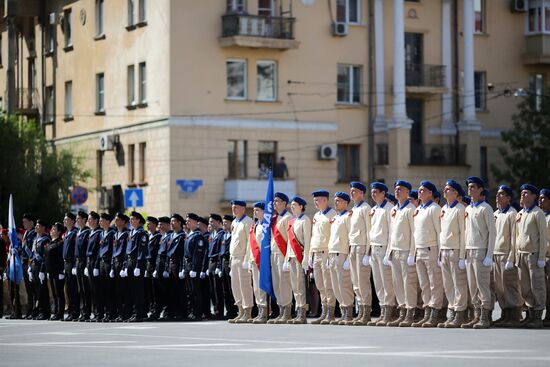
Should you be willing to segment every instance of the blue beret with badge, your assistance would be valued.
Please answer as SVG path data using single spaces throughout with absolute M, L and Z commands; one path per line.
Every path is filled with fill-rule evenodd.
M 520 188 L 521 191 L 526 190 L 531 192 L 536 195 L 539 195 L 539 191 L 538 190 L 534 185 L 527 183 L 525 184 L 523 184 Z
M 466 185 L 473 184 L 478 185 L 476 186 L 485 188 L 485 182 L 480 178 L 476 176 L 470 176 L 466 181 Z
M 307 202 L 302 198 L 298 196 L 294 196 L 291 201 L 293 201 L 297 203 L 302 206 L 306 206 L 307 204 Z
M 423 180 L 425 181 L 421 181 L 420 186 L 421 187 L 423 187 L 427 189 L 433 193 L 435 193 L 437 190 L 436 186 L 431 182 L 427 180 Z
M 514 194 L 513 191 L 511 187 L 507 185 L 500 185 L 498 189 L 499 191 L 501 190 L 505 192 L 507 196 L 508 196 L 512 199 L 514 198 Z
M 540 195 L 550 199 L 550 190 L 546 188 L 542 188 L 539 193 Z
M 274 197 L 278 198 L 287 203 L 289 202 L 289 197 L 285 194 L 281 192 L 276 192 L 274 195 Z
M 258 208 L 264 210 L 265 210 L 265 202 L 261 201 L 257 201 L 259 202 L 255 202 L 253 205 L 254 208 Z
M 240 206 L 242 207 L 246 207 L 246 201 L 240 200 L 232 200 L 231 203 L 231 205 Z
M 370 186 L 372 189 L 376 189 L 380 191 L 387 192 L 388 192 L 388 188 L 387 185 L 381 182 L 374 182 L 370 184 Z
M 336 192 L 334 196 L 336 197 L 334 198 L 339 198 L 343 200 L 348 202 L 349 203 L 351 199 L 350 198 L 349 194 L 348 194 L 344 192 Z
M 363 183 L 356 181 L 354 181 L 349 184 L 350 188 L 355 188 L 363 192 L 364 194 L 367 190 L 367 188 Z
M 326 190 L 318 190 L 313 192 L 312 191 L 312 196 L 315 197 L 327 197 L 327 199 L 330 195 L 328 191 Z

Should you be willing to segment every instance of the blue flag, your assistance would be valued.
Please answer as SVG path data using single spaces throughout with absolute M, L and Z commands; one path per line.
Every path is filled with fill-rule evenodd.
M 273 210 L 274 191 L 272 171 L 270 169 L 268 179 L 268 184 L 265 202 L 265 207 L 264 216 L 261 223 L 263 236 L 261 244 L 260 263 L 260 272 L 259 276 L 260 288 L 274 299 L 276 299 L 273 288 L 271 269 L 271 225 Z
M 17 237 L 17 232 L 13 212 L 13 199 L 10 193 L 9 203 L 8 222 L 9 235 L 10 243 L 10 254 L 9 271 L 8 275 L 10 280 L 18 284 L 22 281 L 23 277 L 23 269 L 20 256 L 20 246 L 19 241 Z

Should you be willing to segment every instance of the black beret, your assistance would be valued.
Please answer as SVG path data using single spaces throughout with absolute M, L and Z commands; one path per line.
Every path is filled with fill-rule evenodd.
M 200 221 L 200 218 L 197 214 L 193 213 L 188 213 L 187 216 L 187 218 L 197 221 Z
M 158 225 L 159 221 L 156 217 L 150 216 L 148 216 L 147 221 L 150 222 L 155 223 L 153 224 Z
M 211 215 L 210 213 L 210 218 L 217 221 L 221 222 L 222 221 L 222 217 L 218 214 L 212 213 Z
M 77 216 L 81 218 L 88 219 L 88 213 L 87 213 L 84 211 L 78 211 L 77 214 Z
M 173 213 L 171 217 L 171 218 L 175 219 L 181 223 L 182 225 L 186 223 L 184 219 L 181 215 L 177 213 Z
M 126 222 L 130 221 L 129 220 L 129 217 L 125 214 L 121 212 L 117 212 L 116 214 L 116 218 L 118 218 L 124 220 Z
M 40 225 L 44 227 L 48 227 L 48 225 L 46 221 L 42 219 L 38 219 L 36 222 L 36 224 Z
M 207 225 L 209 224 L 208 219 L 209 218 L 203 217 L 199 217 L 199 223 L 203 223 L 203 224 Z
M 97 212 L 93 211 L 92 210 L 89 214 L 90 217 L 96 220 L 99 220 L 100 218 L 99 214 Z
M 23 219 L 24 219 L 35 222 L 36 221 L 36 217 L 33 214 L 29 213 L 24 213 L 23 215 Z
M 113 220 L 113 216 L 111 214 L 107 213 L 101 213 L 100 218 L 106 220 L 110 221 L 109 222 Z
M 136 211 L 132 211 L 130 215 L 130 216 L 138 219 L 141 223 L 145 223 L 145 220 L 141 213 L 140 213 Z
M 74 221 L 76 220 L 76 216 L 72 213 L 71 212 L 67 212 L 65 215 L 65 217 L 66 217 Z
M 229 221 L 233 221 L 234 219 L 235 218 L 231 215 L 226 214 L 226 215 L 223 216 L 223 219 Z
M 170 218 L 166 216 L 161 216 L 163 217 L 159 217 L 158 219 L 160 223 L 170 224 Z

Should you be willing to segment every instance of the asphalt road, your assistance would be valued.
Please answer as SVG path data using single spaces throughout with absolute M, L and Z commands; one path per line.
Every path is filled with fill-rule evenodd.
M 550 330 L 513 330 L 501 329 L 479 330 L 460 330 L 302 325 L 233 325 L 220 321 L 193 323 L 145 323 L 135 324 L 69 323 L 46 321 L 4 320 L 0 322 L 0 366 L 54 366 L 58 367 L 109 366 L 234 366 L 326 366 L 337 367 L 362 365 L 367 366 L 463 366 L 467 365 L 500 366 L 550 366 Z

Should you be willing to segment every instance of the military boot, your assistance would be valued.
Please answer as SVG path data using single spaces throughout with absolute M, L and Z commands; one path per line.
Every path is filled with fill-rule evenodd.
M 456 316 L 456 311 L 452 309 L 450 309 L 450 312 L 448 317 L 445 322 L 441 322 L 436 326 L 439 328 L 446 328 L 446 324 L 447 325 L 453 321 Z
M 291 309 L 292 305 L 290 304 L 283 307 L 283 311 L 281 317 L 277 320 L 276 320 L 275 324 L 287 324 L 287 322 L 291 320 Z
M 548 308 L 547 308 L 545 317 L 543 321 L 543 325 L 545 328 L 550 327 L 550 309 Z M 547 294 L 547 297 L 550 297 L 550 294 Z
M 381 312 L 380 316 L 378 320 L 372 320 L 367 323 L 367 326 L 376 326 L 377 322 L 384 320 L 385 316 L 387 312 L 388 306 L 381 306 Z
M 442 319 L 442 317 L 440 316 L 443 311 L 444 310 L 440 309 L 431 308 L 430 318 L 424 323 L 422 325 L 423 328 L 428 328 L 437 327 L 438 325 Z
M 334 320 L 335 322 L 334 310 L 334 306 L 327 306 L 326 309 L 326 317 L 319 323 L 322 325 L 330 325 Z
M 289 324 L 305 324 L 307 323 L 306 312 L 306 307 L 299 307 L 297 310 L 297 314 L 295 318 L 286 322 Z
M 409 327 L 413 324 L 414 320 L 414 314 L 415 310 L 414 308 L 412 309 L 407 309 L 405 318 L 399 325 L 399 327 Z
M 341 316 L 341 318 L 337 320 L 331 321 L 330 325 L 340 325 L 340 322 L 345 321 L 348 317 L 348 308 L 346 307 L 340 306 Z M 344 325 L 344 323 L 341 324 Z
M 461 327 L 466 321 L 466 315 L 467 311 L 456 311 L 454 317 L 452 321 L 445 325 L 445 328 L 461 328 Z
M 473 317 L 470 321 L 466 323 L 461 325 L 461 328 L 466 329 L 472 329 L 474 325 L 478 323 L 480 321 L 481 309 L 477 308 L 475 308 Z
M 228 323 L 236 323 L 236 321 L 242 317 L 244 313 L 242 306 L 239 305 L 238 308 L 238 313 L 236 317 L 228 320 Z
M 278 305 L 279 307 L 279 315 L 275 318 L 267 321 L 267 324 L 277 324 L 277 321 L 283 316 L 284 308 L 282 305 Z
M 509 319 L 511 309 L 504 308 L 502 310 L 500 318 L 494 321 L 493 326 L 498 328 L 503 327 L 505 327 L 503 325 L 507 323 Z
M 364 305 L 360 306 L 362 309 L 362 318 L 353 322 L 353 325 L 358 326 L 366 326 L 371 320 L 371 307 L 367 305 Z
M 424 315 L 422 319 L 416 322 L 413 322 L 411 326 L 414 327 L 420 327 L 430 319 L 430 317 L 432 310 L 430 307 L 425 307 L 424 310 Z
M 531 312 L 533 316 L 532 316 L 530 321 L 525 325 L 526 328 L 531 329 L 539 329 L 543 328 L 543 323 L 542 318 L 543 310 L 533 310 L 532 308 Z
M 385 326 L 396 327 L 398 327 L 401 322 L 404 321 L 405 317 L 406 317 L 407 311 L 406 307 L 401 307 L 399 310 L 399 315 L 397 319 L 393 321 L 387 322 L 386 322 Z M 385 325 L 381 325 L 379 326 L 383 326 Z M 377 325 L 378 327 L 378 322 Z
M 475 329 L 486 329 L 490 328 L 492 323 L 491 316 L 491 310 L 487 309 L 481 309 L 481 313 L 479 322 L 473 325 L 474 330 Z
M 348 326 L 353 325 L 353 314 L 354 306 L 348 306 L 347 309 L 346 317 L 345 319 L 340 321 L 339 324 L 340 325 L 346 325 Z M 361 305 L 360 307 L 362 307 Z
M 322 304 L 322 311 L 320 317 L 312 321 L 311 320 L 311 324 L 321 324 L 321 323 L 327 316 L 327 311 L 328 307 L 326 304 Z
M 362 305 L 358 305 L 358 312 L 356 317 L 351 319 L 352 323 L 353 323 L 361 319 L 363 315 L 363 307 Z
M 507 319 L 506 321 L 502 323 L 500 327 L 507 328 L 519 328 L 520 326 L 521 314 L 521 308 L 509 308 L 508 311 L 507 315 Z M 496 321 L 494 324 L 495 324 L 496 327 Z
M 259 309 L 258 316 L 251 322 L 254 324 L 266 324 L 267 322 L 267 307 L 265 306 L 260 306 L 258 307 Z
M 520 322 L 520 326 L 521 328 L 525 328 L 525 326 L 528 322 L 529 323 L 533 316 L 533 311 L 531 308 L 527 308 L 529 309 L 526 309 L 526 313 L 525 318 L 523 318 Z
M 236 320 L 235 323 L 238 324 L 251 323 L 252 321 L 251 312 L 252 314 L 252 307 L 247 308 L 243 309 L 243 313 L 242 317 Z

